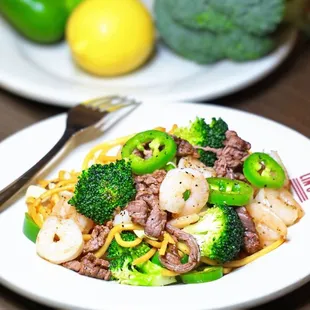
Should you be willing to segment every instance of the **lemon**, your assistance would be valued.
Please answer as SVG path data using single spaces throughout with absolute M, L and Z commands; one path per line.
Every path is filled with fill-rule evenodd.
M 86 0 L 81 3 L 73 12 L 69 18 L 66 30 L 66 38 L 73 58 L 80 67 L 89 73 L 101 76 L 113 76 L 125 74 L 136 69 L 140 66 L 145 63 L 153 51 L 155 38 L 155 29 L 151 15 L 139 0 Z

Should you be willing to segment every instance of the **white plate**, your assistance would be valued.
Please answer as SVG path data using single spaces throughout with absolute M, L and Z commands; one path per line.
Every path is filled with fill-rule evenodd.
M 0 54 L 0 86 L 25 97 L 50 104 L 70 107 L 82 101 L 95 97 L 109 94 L 130 95 L 143 100 L 147 98 L 155 99 L 159 101 L 173 101 L 202 100 L 213 99 L 244 88 L 264 77 L 278 66 L 289 54 L 296 40 L 297 33 L 293 31 L 286 35 L 281 45 L 273 53 L 259 60 L 240 64 L 228 61 L 223 61 L 213 65 L 205 66 L 188 61 L 174 54 L 161 43 L 159 43 L 155 57 L 147 64 L 139 70 L 126 76 L 111 78 L 100 78 L 94 77 L 80 70 L 71 59 L 67 43 L 49 46 L 41 46 L 28 42 L 16 34 L 0 17 L 0 33 L 1 41 L 6 43 L 1 45 Z M 152 0 L 144 0 L 150 9 Z
M 0 215 L 0 225 L 1 247 L 4 251 L 0 257 L 0 281 L 22 295 L 51 306 L 72 309 L 112 310 L 117 309 L 137 310 L 154 309 L 168 309 L 168 305 L 181 310 L 232 309 L 256 305 L 278 297 L 300 286 L 310 278 L 310 246 L 304 237 L 310 235 L 310 216 L 306 209 L 310 207 L 310 201 L 302 199 L 302 205 L 306 213 L 300 222 L 289 228 L 288 242 L 269 254 L 238 270 L 216 281 L 203 284 L 160 287 L 135 287 L 122 285 L 112 282 L 107 282 L 81 276 L 62 267 L 51 264 L 39 258 L 35 252 L 35 246 L 22 235 L 23 218 L 26 207 L 22 199 Z M 184 124 L 198 116 L 205 117 L 208 121 L 212 116 L 221 117 L 228 122 L 230 128 L 236 130 L 242 138 L 251 142 L 253 151 L 269 150 L 273 149 L 279 151 L 291 177 L 301 182 L 300 176 L 308 174 L 310 179 L 309 155 L 310 151 L 310 140 L 300 134 L 282 125 L 260 117 L 231 109 L 209 105 L 147 102 L 136 110 L 127 118 L 101 138 L 78 146 L 59 164 L 54 167 L 52 176 L 60 169 L 80 169 L 83 158 L 89 149 L 100 141 L 159 126 L 170 127 L 173 123 Z M 64 128 L 65 116 L 60 115 L 26 129 L 6 140 L 0 146 L 0 169 L 1 173 L 0 188 L 6 185 L 38 160 L 59 138 Z M 299 190 L 310 196 L 309 182 L 307 188 L 302 186 Z

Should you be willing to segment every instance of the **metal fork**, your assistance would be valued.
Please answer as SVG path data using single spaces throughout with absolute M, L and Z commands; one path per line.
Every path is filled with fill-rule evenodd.
M 65 131 L 60 139 L 54 146 L 42 159 L 17 179 L 2 190 L 0 192 L 0 213 L 4 210 L 3 204 L 18 192 L 41 170 L 59 153 L 73 136 L 91 127 L 100 128 L 103 124 L 103 120 L 107 120 L 106 114 L 114 115 L 114 120 L 111 124 L 111 118 L 110 120 L 111 126 L 121 118 L 127 115 L 141 103 L 125 97 L 114 96 L 102 97 L 93 99 L 78 105 L 72 108 L 68 111 Z M 119 110 L 123 114 L 110 113 Z

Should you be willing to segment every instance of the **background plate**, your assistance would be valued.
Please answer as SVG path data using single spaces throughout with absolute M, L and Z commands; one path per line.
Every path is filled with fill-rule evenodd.
M 65 42 L 50 46 L 46 46 L 34 44 L 20 37 L 4 20 L 0 18 L 0 35 L 2 43 L 0 51 L 0 86 L 24 97 L 50 104 L 70 107 L 82 101 L 98 96 L 102 96 L 110 94 L 130 95 L 143 100 L 149 98 L 161 101 L 172 101 L 205 100 L 225 95 L 249 86 L 265 76 L 277 67 L 288 55 L 295 43 L 297 35 L 295 31 L 288 32 L 283 38 L 283 43 L 273 53 L 259 60 L 243 63 L 234 63 L 230 61 L 223 61 L 213 65 L 199 65 L 182 58 L 173 53 L 159 41 L 155 56 L 142 68 L 125 76 L 113 78 L 100 78 L 94 77 L 80 70 L 73 62 L 70 56 L 69 48 Z M 144 0 L 147 7 L 151 10 L 153 0 Z

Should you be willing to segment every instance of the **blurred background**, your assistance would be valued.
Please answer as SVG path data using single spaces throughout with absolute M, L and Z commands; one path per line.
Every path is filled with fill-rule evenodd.
M 99 0 L 0 0 L 0 141 L 36 122 L 64 112 L 76 104 L 94 97 L 112 94 L 132 96 L 146 103 L 150 100 L 197 102 L 202 104 L 211 103 L 251 112 L 281 122 L 310 138 L 310 0 Z M 293 293 L 257 309 L 310 309 L 309 284 Z M 0 309 L 49 309 L 27 300 L 0 286 Z

